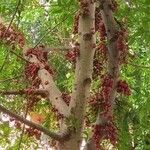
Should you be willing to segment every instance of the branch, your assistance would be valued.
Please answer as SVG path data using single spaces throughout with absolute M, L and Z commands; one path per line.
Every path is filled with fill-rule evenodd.
M 7 61 L 9 54 L 9 52 L 7 52 L 6 57 L 5 55 L 4 61 L 1 67 L 0 66 L 0 71 L 1 73 Z
M 109 61 L 108 68 L 109 74 L 114 77 L 118 76 L 118 70 L 119 72 L 118 68 L 119 70 L 118 66 L 119 62 L 118 56 L 119 58 L 119 51 L 118 51 L 116 46 L 117 38 L 115 38 L 115 36 L 118 31 L 118 27 L 116 22 L 113 16 L 113 14 L 112 10 L 110 6 L 112 4 L 111 1 L 112 0 L 108 0 L 102 1 L 104 0 L 99 0 L 100 4 L 100 6 L 102 6 L 101 12 L 102 16 L 102 19 L 104 23 L 106 31 L 108 43 L 108 55 L 109 55 L 108 57 Z
M 116 97 L 116 87 L 118 79 L 119 73 L 119 50 L 117 48 L 116 43 L 117 41 L 116 34 L 118 31 L 118 27 L 116 22 L 113 16 L 113 13 L 111 7 L 109 6 L 113 4 L 112 3 L 111 0 L 99 0 L 100 6 L 101 6 L 101 10 L 102 20 L 103 20 L 106 31 L 108 44 L 108 74 L 113 78 L 113 82 L 112 89 L 110 92 L 110 96 L 109 100 L 111 105 L 112 105 L 108 113 L 108 115 L 113 113 L 113 109 L 114 101 Z
M 23 124 L 22 133 L 21 133 L 19 142 L 18 146 L 18 150 L 20 150 L 20 149 L 22 142 L 25 131 L 25 124 Z M 26 119 L 26 118 L 28 114 L 29 109 L 27 108 L 29 108 L 27 104 L 26 107 L 24 118 Z M 29 102 L 29 99 L 28 100 Z
M 4 34 L 4 36 L 6 32 L 7 34 L 7 32 L 11 26 L 15 17 L 18 10 L 19 6 L 21 2 L 21 0 L 18 0 L 18 2 L 16 6 L 16 8 L 13 15 L 11 20 Z
M 114 38 L 116 33 L 117 33 L 118 29 L 117 28 L 117 24 L 113 16 L 113 14 L 112 10 L 110 6 L 112 4 L 111 1 L 112 0 L 99 0 L 99 3 L 101 7 L 101 13 L 103 22 L 106 30 L 108 45 L 108 73 L 113 79 L 113 84 L 112 89 L 110 92 L 110 96 L 109 101 L 111 105 L 111 106 L 107 112 L 106 116 L 113 115 L 113 109 L 114 103 L 116 96 L 116 87 L 119 74 L 119 61 L 118 56 L 119 58 L 119 53 L 116 46 L 117 39 Z M 97 115 L 97 119 L 95 123 L 95 125 L 103 125 L 108 121 L 98 113 Z M 90 139 L 90 140 L 86 145 L 85 149 L 83 150 L 95 150 L 94 146 L 93 148 L 94 142 L 93 144 L 92 135 Z M 92 149 L 89 148 L 92 147 Z
M 62 94 L 60 90 L 57 87 L 54 81 L 53 80 L 52 75 L 45 69 L 40 70 L 38 72 L 38 76 L 41 80 L 41 84 L 42 84 L 44 89 L 49 93 L 48 97 L 53 106 L 57 109 L 59 113 L 64 115 L 65 117 L 69 117 L 70 113 L 69 107 L 62 98 Z M 48 84 L 44 84 L 47 82 L 48 80 Z
M 37 64 L 41 67 L 40 68 L 38 72 L 38 77 L 39 77 L 41 81 L 41 85 L 44 87 L 42 88 L 48 92 L 48 97 L 53 106 L 58 110 L 58 112 L 66 117 L 69 117 L 70 113 L 69 107 L 64 100 L 63 100 L 61 91 L 59 90 L 54 81 L 52 76 L 44 67 L 45 64 L 39 61 L 37 57 L 35 57 L 37 56 L 33 54 L 31 55 L 33 56 L 28 58 L 29 62 Z M 24 54 L 25 57 L 26 50 L 25 48 L 23 52 Z
M 12 117 L 13 117 L 19 121 L 29 126 L 42 132 L 50 137 L 55 140 L 59 141 L 63 141 L 68 139 L 70 134 L 69 132 L 63 133 L 58 133 L 52 132 L 45 128 L 40 125 L 34 123 L 16 114 L 9 110 L 8 110 L 4 107 L 0 105 L 0 111 Z

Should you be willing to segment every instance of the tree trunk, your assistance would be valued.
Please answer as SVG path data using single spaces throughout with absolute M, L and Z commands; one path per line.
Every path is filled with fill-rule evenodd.
M 79 150 L 82 139 L 81 136 L 83 126 L 83 122 L 85 110 L 86 102 L 88 98 L 90 90 L 91 80 L 92 82 L 93 63 L 93 59 L 95 51 L 94 49 L 95 45 L 95 38 L 94 34 L 95 30 L 95 5 L 93 1 L 89 0 L 84 0 L 80 1 L 80 9 L 79 30 L 79 36 L 80 52 L 77 58 L 75 74 L 75 82 L 73 90 L 72 97 L 70 105 L 71 110 L 73 119 L 74 119 L 76 124 L 74 128 L 75 128 L 75 130 L 72 134 L 70 140 L 60 144 L 60 149 L 63 150 Z

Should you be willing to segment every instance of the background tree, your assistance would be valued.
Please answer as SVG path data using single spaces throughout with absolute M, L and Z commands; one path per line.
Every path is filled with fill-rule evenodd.
M 106 0 L 105 2 L 100 0 L 95 3 L 89 0 L 81 1 L 68 0 L 54 1 L 20 0 L 16 1 L 12 0 L 6 1 L 1 0 L 0 5 L 1 14 L 0 29 L 1 44 L 0 51 L 0 83 L 1 94 L 0 98 L 1 102 L 0 108 L 1 112 L 0 137 L 0 146 L 4 149 L 45 149 L 50 146 L 54 148 L 78 150 L 81 141 L 85 140 L 87 144 L 83 149 L 116 149 L 124 150 L 132 149 L 149 149 L 150 145 L 149 137 L 150 113 L 148 100 L 150 91 L 149 86 L 149 37 L 148 0 L 132 1 L 114 1 Z

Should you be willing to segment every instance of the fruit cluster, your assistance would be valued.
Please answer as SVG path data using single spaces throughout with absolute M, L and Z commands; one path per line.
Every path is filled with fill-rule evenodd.
M 102 87 L 101 91 L 102 99 L 105 101 L 109 100 L 110 96 L 110 93 L 113 87 L 113 80 L 112 76 L 109 75 L 109 74 L 105 74 L 107 75 L 102 76 L 102 81 L 101 85 Z
M 124 29 L 122 28 L 119 32 L 118 30 L 117 36 L 117 40 L 116 45 L 117 49 L 119 52 L 119 61 L 120 63 L 124 63 L 128 52 L 128 46 L 126 41 L 127 39 L 127 33 L 126 29 Z
M 107 36 L 105 27 L 101 16 L 101 12 L 99 11 L 102 11 L 98 8 L 96 8 L 95 13 L 95 31 L 99 32 L 100 41 L 105 41 L 106 40 L 106 36 Z
M 117 4 L 116 0 L 112 0 L 111 9 L 114 13 L 115 12 L 118 10 L 118 2 Z
M 34 137 L 38 140 L 40 140 L 41 134 L 42 133 L 38 130 L 30 127 L 25 129 L 25 134 L 26 134 L 30 137 Z
M 106 37 L 107 36 L 105 27 L 103 22 L 101 21 L 99 24 L 99 29 L 98 30 L 100 35 L 100 39 L 101 41 L 105 41 Z
M 86 110 L 85 123 L 85 124 L 89 124 L 89 122 L 94 123 L 95 121 L 95 119 L 93 119 L 97 116 L 99 108 L 100 108 L 100 103 L 101 99 L 100 101 L 101 96 L 100 93 L 96 92 L 98 93 L 94 93 L 91 97 L 88 102 L 88 107 L 87 108 L 89 109 Z
M 113 84 L 114 82 L 112 77 L 108 74 L 102 76 L 101 87 L 101 88 L 100 92 L 96 94 L 95 98 L 93 99 L 91 104 L 95 107 L 96 106 L 96 108 L 100 108 L 101 112 L 99 112 L 100 116 L 101 123 L 95 125 L 93 131 L 93 138 L 95 142 L 97 149 L 98 150 L 102 149 L 101 148 L 100 145 L 100 141 L 101 143 L 103 139 L 109 140 L 112 144 L 116 144 L 117 140 L 117 131 L 115 126 L 113 122 L 113 114 L 111 114 L 112 105 L 110 101 L 110 95 L 111 91 L 113 88 Z M 93 103 L 97 104 L 95 106 L 92 104 Z
M 34 95 L 30 95 L 29 97 L 28 95 L 28 99 L 29 99 L 27 103 L 27 106 L 29 111 L 33 111 L 34 106 L 40 101 L 40 98 L 38 96 Z
M 126 81 L 124 80 L 119 80 L 117 84 L 117 92 L 120 93 L 121 93 L 127 96 L 131 95 L 131 92 L 129 87 Z
M 41 45 L 36 46 L 38 47 L 33 48 L 29 48 L 26 53 L 25 55 L 27 56 L 31 55 L 35 55 L 37 58 L 41 63 L 45 63 L 47 60 L 47 54 L 48 54 L 46 50 L 45 52 L 45 46 L 41 44 Z
M 65 55 L 66 58 L 70 63 L 75 64 L 76 63 L 76 59 L 79 54 L 80 48 L 80 44 L 77 42 L 76 42 L 73 48 L 74 49 L 69 50 Z
M 40 68 L 38 64 L 32 63 L 27 63 L 25 67 L 25 76 L 29 81 L 33 81 L 37 76 L 38 71 Z
M 37 75 L 39 68 L 39 66 L 33 63 L 30 63 L 26 65 L 25 71 L 25 75 L 28 80 L 31 84 L 31 87 L 27 88 L 26 91 L 27 96 L 28 94 L 27 100 L 28 98 L 27 105 L 29 110 L 32 110 L 36 103 L 40 100 L 37 95 L 34 95 L 34 91 L 39 88 L 40 83 L 41 85 L 41 80 L 39 79 Z
M 76 62 L 77 52 L 73 50 L 69 50 L 66 54 L 65 56 L 68 61 L 72 63 L 75 63 Z
M 111 109 L 112 106 L 110 100 L 110 94 L 113 88 L 113 79 L 110 75 L 106 74 L 106 75 L 102 77 L 101 89 L 100 94 L 101 94 L 101 98 L 100 105 L 102 112 L 100 113 L 101 117 L 105 118 L 106 120 L 108 119 L 109 121 L 110 114 L 108 114 Z
M 38 141 L 40 139 L 41 133 L 41 132 L 36 129 L 35 129 L 31 127 L 26 127 L 25 125 L 25 129 L 24 129 L 26 134 L 30 137 L 35 137 Z M 18 130 L 22 129 L 23 124 L 19 121 L 15 120 L 15 118 L 10 118 L 10 122 L 13 122 L 13 120 L 15 124 L 13 125 L 17 128 L 15 129 L 20 129 Z
M 108 49 L 106 43 L 107 36 L 104 24 L 101 16 L 101 12 L 99 11 L 102 11 L 98 8 L 96 8 L 95 13 L 95 31 L 98 32 L 99 36 L 98 38 L 99 38 L 98 40 L 99 44 L 97 44 L 95 51 L 93 67 L 93 78 L 95 78 L 99 76 L 103 70 L 104 68 L 104 64 L 106 64 L 108 56 L 107 57 L 108 53 Z
M 87 0 L 79 0 L 80 6 L 81 7 L 80 14 L 84 16 L 85 16 L 89 15 L 90 11 L 88 5 L 89 7 L 89 1 Z M 81 10 L 82 10 L 82 11 L 81 12 Z
M 89 103 L 93 109 L 95 113 L 93 114 L 97 114 L 98 113 L 98 109 L 101 108 L 100 117 L 101 121 L 100 124 L 96 124 L 94 127 L 93 132 L 93 138 L 95 142 L 97 149 L 98 150 L 100 150 L 100 142 L 104 139 L 105 139 L 109 140 L 112 144 L 116 144 L 117 140 L 117 131 L 115 126 L 113 122 L 113 117 L 111 113 L 110 112 L 111 107 L 110 96 L 111 91 L 113 87 L 113 79 L 109 74 L 105 74 L 107 75 L 102 76 L 101 91 L 95 94 L 95 96 L 93 96 Z M 90 111 L 91 113 L 91 110 Z
M 68 107 L 71 99 L 71 97 L 68 93 L 62 92 L 62 98 L 66 103 L 68 105 Z
M 11 45 L 17 44 L 20 48 L 23 48 L 25 44 L 25 40 L 23 34 L 18 31 L 17 33 L 13 27 L 8 27 L 1 22 L 0 23 L 0 39 L 6 42 L 6 44 Z
M 93 78 L 95 79 L 99 76 L 100 76 L 103 71 L 104 67 L 105 63 L 106 64 L 108 57 L 108 50 L 105 43 L 104 42 L 100 42 L 100 44 L 96 47 L 93 61 Z
M 93 63 L 93 78 L 95 78 L 100 75 L 103 68 L 103 64 L 96 58 L 94 58 Z
M 95 31 L 98 31 L 99 29 L 99 25 L 102 21 L 100 9 L 98 8 L 96 8 L 95 11 Z
M 102 139 L 106 139 L 108 140 L 114 145 L 116 144 L 118 139 L 116 135 L 117 135 L 116 128 L 112 122 L 112 121 L 108 122 L 105 124 L 101 124 L 103 125 L 99 124 L 95 125 L 95 127 L 93 131 L 93 139 L 94 139 L 97 150 L 98 150 L 102 149 L 100 147 L 100 141 L 104 140 Z
M 78 32 L 79 20 L 79 16 L 80 16 L 79 12 L 77 12 L 74 18 L 73 30 L 73 34 L 77 34 Z
M 96 53 L 97 55 L 101 55 L 103 62 L 104 64 L 107 60 L 108 48 L 107 47 L 105 43 L 106 42 L 100 42 L 100 43 L 96 48 Z
M 52 110 L 52 111 L 55 115 L 57 120 L 58 121 L 63 118 L 65 117 L 57 111 L 59 110 L 57 110 L 53 105 Z
M 18 121 L 13 118 L 10 118 L 10 121 L 15 121 L 15 126 L 17 129 L 21 129 L 21 122 Z

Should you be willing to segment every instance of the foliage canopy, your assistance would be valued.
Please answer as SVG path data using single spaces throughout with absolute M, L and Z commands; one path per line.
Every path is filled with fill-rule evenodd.
M 149 0 L 134 0 L 130 1 L 124 0 L 118 0 L 120 8 L 119 9 L 115 16 L 117 20 L 123 20 L 126 27 L 127 25 L 129 35 L 128 40 L 130 56 L 127 63 L 122 66 L 120 78 L 126 80 L 129 84 L 132 92 L 131 96 L 127 97 L 120 95 L 117 98 L 117 103 L 115 109 L 116 123 L 119 133 L 119 141 L 117 147 L 120 150 L 129 150 L 131 145 L 137 150 L 149 150 L 150 148 L 150 91 L 150 47 L 149 43 L 150 31 L 150 22 L 149 18 L 150 2 Z M 73 22 L 75 13 L 78 9 L 78 3 L 74 0 L 21 0 L 16 14 L 13 21 L 13 25 L 15 29 L 20 31 L 26 36 L 27 44 L 33 46 L 40 42 L 41 43 L 51 48 L 55 48 L 68 47 L 73 40 L 76 40 L 76 37 L 73 37 L 72 30 Z M 5 44 L 1 42 L 0 45 L 0 90 L 16 90 L 25 89 L 29 84 L 24 77 L 24 68 L 25 62 L 9 51 L 8 52 L 9 47 Z M 65 59 L 65 50 L 59 51 L 54 50 L 48 54 L 48 58 L 49 62 L 54 70 L 54 76 L 57 86 L 64 92 L 71 92 L 72 84 L 74 80 L 74 66 Z M 13 127 L 11 127 L 9 122 L 1 113 L 0 132 L 0 148 L 10 150 L 17 149 L 19 144 L 21 131 Z M 38 102 L 32 113 L 36 116 L 36 113 L 44 116 L 43 126 L 49 129 L 57 130 L 57 122 L 54 114 L 49 107 L 50 107 L 47 101 L 43 100 Z M 0 103 L 10 109 L 21 114 L 25 113 L 26 96 L 0 96 Z M 15 0 L 0 0 L 0 15 L 2 19 L 9 24 L 12 19 L 14 13 L 18 2 Z M 22 141 L 21 149 L 29 148 L 37 149 L 41 146 L 35 138 L 24 135 Z M 90 132 L 88 128 L 85 128 L 83 136 L 86 140 L 89 136 Z M 92 84 L 93 90 L 92 92 L 98 88 L 99 84 L 99 79 Z M 18 46 L 15 51 L 19 55 L 23 55 Z M 90 120 L 90 121 L 94 120 L 92 114 Z M 14 140 L 12 143 L 12 137 L 13 136 Z

